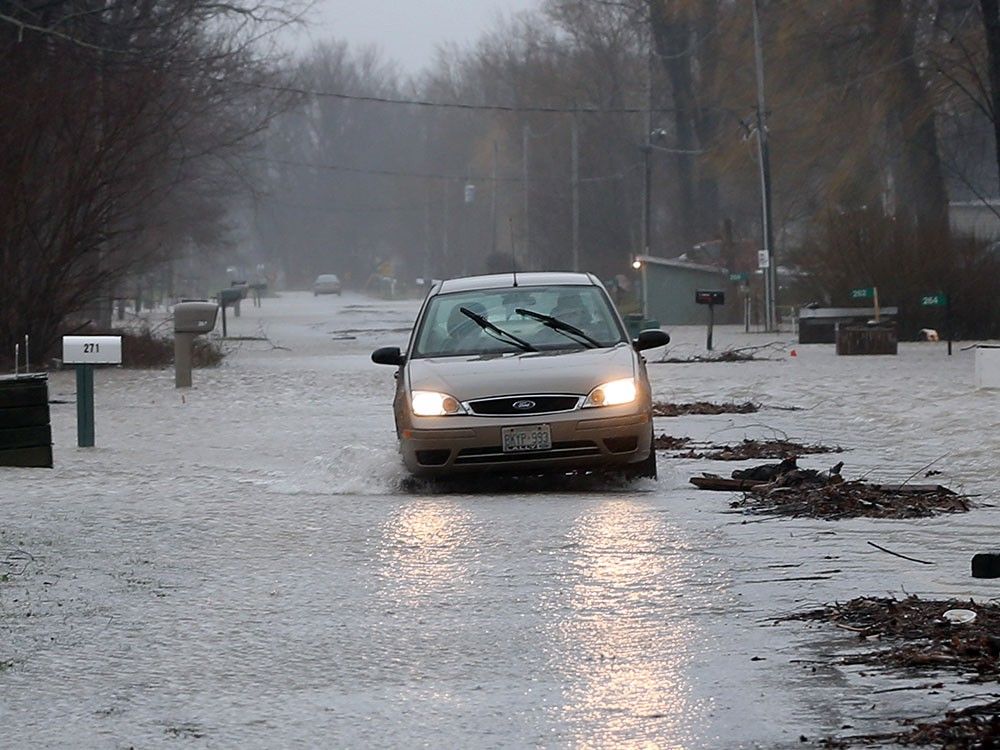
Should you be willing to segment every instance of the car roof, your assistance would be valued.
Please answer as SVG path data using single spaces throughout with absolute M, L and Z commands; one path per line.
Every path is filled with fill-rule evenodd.
M 338 280 L 337 274 L 320 274 L 316 279 L 316 281 L 331 281 Z
M 508 288 L 515 288 L 515 273 L 506 273 L 457 278 L 442 281 L 435 293 L 440 294 L 465 291 Z M 567 272 L 518 272 L 516 276 L 516 287 L 578 285 L 599 286 L 598 282 L 591 274 Z

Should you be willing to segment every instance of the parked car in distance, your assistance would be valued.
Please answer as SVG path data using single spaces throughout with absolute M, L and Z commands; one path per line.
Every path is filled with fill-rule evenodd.
M 316 277 L 313 287 L 314 297 L 323 294 L 334 294 L 341 295 L 342 291 L 341 283 L 339 277 L 334 274 L 322 274 Z
M 642 330 L 633 342 L 601 282 L 588 273 L 517 273 L 435 281 L 421 307 L 405 353 L 393 346 L 374 351 L 372 361 L 398 367 L 394 414 L 400 450 L 407 469 L 416 476 L 440 477 L 488 471 L 518 474 L 582 471 L 616 472 L 631 477 L 656 477 L 651 390 L 642 351 L 669 343 L 669 335 L 659 330 Z

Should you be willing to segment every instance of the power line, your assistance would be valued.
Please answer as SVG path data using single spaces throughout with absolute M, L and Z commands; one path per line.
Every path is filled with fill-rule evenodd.
M 465 102 L 446 102 L 430 100 L 350 94 L 339 92 L 254 82 L 239 82 L 248 86 L 281 93 L 289 93 L 308 96 L 358 102 L 473 111 L 491 111 L 517 113 L 582 114 L 643 114 L 648 110 L 644 107 L 612 107 L 606 108 L 590 106 L 563 107 L 538 105 L 510 105 L 486 103 L 480 104 Z M 658 112 L 676 112 L 675 108 L 663 107 L 652 110 Z
M 520 183 L 524 182 L 523 176 L 498 176 L 494 179 L 491 175 L 461 174 L 461 175 L 437 173 L 415 172 L 368 168 L 264 157 L 247 157 L 250 161 L 286 166 L 299 167 L 373 176 L 468 182 L 483 182 Z M 598 175 L 578 178 L 580 182 L 598 182 L 622 179 L 641 165 L 638 161 L 617 172 L 603 175 Z M 528 180 L 530 182 L 551 183 L 555 182 L 560 183 L 567 180 L 557 177 L 535 177 Z
M 424 211 L 426 206 L 422 204 L 416 205 L 387 205 L 347 206 L 341 205 L 332 200 L 328 205 L 276 198 L 272 195 L 267 195 L 262 199 L 263 203 L 275 204 L 305 211 L 313 211 L 328 214 L 370 214 L 399 213 Z

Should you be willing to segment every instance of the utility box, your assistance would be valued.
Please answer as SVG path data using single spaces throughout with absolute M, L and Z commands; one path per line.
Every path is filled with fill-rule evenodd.
M 798 340 L 800 344 L 824 343 L 835 343 L 837 338 L 837 330 L 841 327 L 863 328 L 875 315 L 875 308 L 827 308 L 815 306 L 806 306 L 799 309 L 798 332 Z M 898 317 L 898 307 L 881 307 L 880 312 L 880 319 L 886 323 L 894 323 Z
M 214 302 L 182 302 L 174 306 L 174 329 L 175 333 L 205 334 L 211 332 L 215 327 L 219 307 Z
M 975 361 L 975 376 L 977 389 L 1000 389 L 1000 346 L 980 346 L 976 348 Z
M 896 355 L 898 351 L 898 340 L 895 328 L 888 326 L 838 326 L 836 333 L 836 354 L 841 355 Z

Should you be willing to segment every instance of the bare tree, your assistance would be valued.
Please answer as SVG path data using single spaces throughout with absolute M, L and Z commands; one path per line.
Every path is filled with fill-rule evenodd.
M 993 124 L 996 159 L 998 166 L 998 175 L 1000 175 L 1000 3 L 996 0 L 980 0 L 988 54 L 988 72 L 989 88 L 988 111 Z
M 13 342 L 30 333 L 33 354 L 40 359 L 50 353 L 69 317 L 108 297 L 118 282 L 192 245 L 219 241 L 225 209 L 219 195 L 234 192 L 244 179 L 240 159 L 288 98 L 266 88 L 277 80 L 270 63 L 259 55 L 257 36 L 288 18 L 282 10 L 257 3 L 218 3 L 207 0 L 147 0 L 143 2 L 64 0 L 16 4 L 0 16 L 0 76 L 5 82 L 0 95 L 0 148 L 12 157 L 0 163 L 0 214 L 0 362 L 12 356 Z

